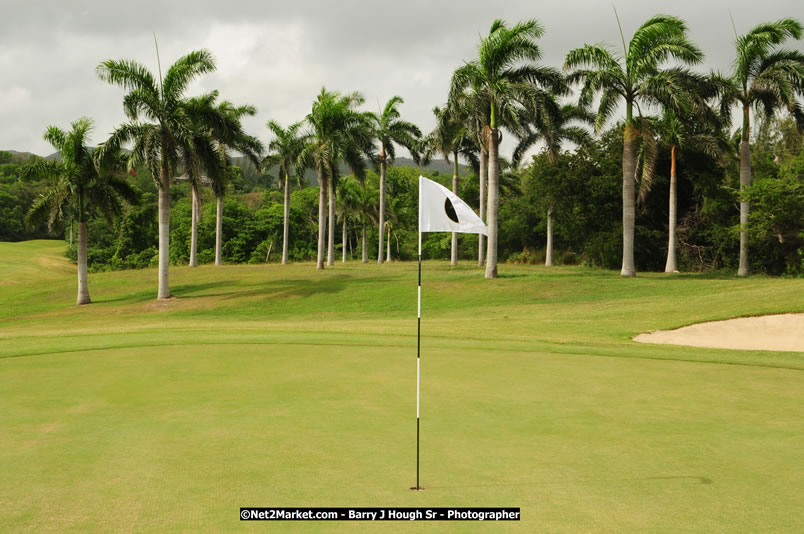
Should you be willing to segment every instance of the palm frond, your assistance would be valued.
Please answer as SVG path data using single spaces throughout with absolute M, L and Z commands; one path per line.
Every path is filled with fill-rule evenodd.
M 585 45 L 584 47 L 572 50 L 566 55 L 564 66 L 564 70 L 572 70 L 581 67 L 590 67 L 595 70 L 601 71 L 616 70 L 621 70 L 620 59 L 606 44 L 597 44 L 595 45 Z
M 159 94 L 152 74 L 141 64 L 132 60 L 108 60 L 99 64 L 95 71 L 100 79 L 112 84 L 120 86 L 127 89 L 141 89 L 157 95 Z
M 132 120 L 137 120 L 141 112 L 152 120 L 158 120 L 158 114 L 160 110 L 160 102 L 155 94 L 149 91 L 141 89 L 134 89 L 124 97 L 123 106 L 127 117 Z
M 214 71 L 216 67 L 214 58 L 209 50 L 203 49 L 188 53 L 172 64 L 165 75 L 163 83 L 163 97 L 166 101 L 179 99 L 191 82 L 202 74 Z
M 46 131 L 43 137 L 45 141 L 49 142 L 57 151 L 67 150 L 66 144 L 67 134 L 63 130 L 55 126 L 49 126 Z
M 628 53 L 626 60 L 627 70 L 634 81 L 653 71 L 662 63 L 672 58 L 687 64 L 699 63 L 703 57 L 702 53 L 686 36 L 687 28 L 685 22 L 679 18 L 667 15 L 656 15 L 644 23 L 634 34 L 629 44 Z
M 57 161 L 49 161 L 42 159 L 34 159 L 34 160 L 20 168 L 19 175 L 22 180 L 41 179 L 51 179 L 57 177 L 61 171 L 62 167 L 61 163 Z
M 787 18 L 774 22 L 761 23 L 746 34 L 738 37 L 736 43 L 736 56 L 734 64 L 734 78 L 742 87 L 747 88 L 750 79 L 758 75 L 761 69 L 760 65 L 763 58 L 770 54 L 774 47 L 779 45 L 789 38 L 800 39 L 802 34 L 802 25 L 796 19 Z

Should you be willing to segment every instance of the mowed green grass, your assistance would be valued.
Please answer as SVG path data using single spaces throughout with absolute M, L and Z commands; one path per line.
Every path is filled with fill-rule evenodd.
M 469 263 L 452 270 L 445 262 L 425 262 L 423 272 L 421 493 L 408 490 L 415 482 L 416 264 L 343 264 L 319 273 L 312 264 L 171 268 L 171 290 L 179 298 L 156 303 L 156 270 L 90 274 L 91 306 L 75 307 L 75 270 L 61 258 L 62 242 L 0 243 L 0 531 L 153 532 L 269 530 L 370 532 L 406 529 L 466 532 L 801 532 L 804 506 L 804 353 L 734 351 L 637 344 L 629 338 L 641 332 L 736 316 L 804 311 L 804 280 L 649 274 L 626 280 L 614 272 L 572 267 L 501 266 L 501 279 L 488 281 Z M 367 523 L 240 523 L 240 506 L 521 506 L 520 523 L 371 524 Z

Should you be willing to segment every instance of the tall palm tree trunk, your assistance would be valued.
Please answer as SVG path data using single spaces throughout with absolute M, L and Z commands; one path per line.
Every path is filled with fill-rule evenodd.
M 328 181 L 328 211 L 329 209 L 328 218 L 329 218 L 328 225 L 328 237 L 327 260 L 327 266 L 331 266 L 334 265 L 334 243 L 335 221 L 335 198 L 334 191 L 333 180 L 331 177 Z
M 552 216 L 553 214 L 553 210 L 551 206 L 547 211 L 547 234 L 546 253 L 545 266 L 553 266 L 553 220 Z
M 215 256 L 215 265 L 219 266 L 222 265 L 222 220 L 223 200 L 223 196 L 216 196 L 216 233 Z
M 169 287 L 169 246 L 170 224 L 170 186 L 167 169 L 163 167 L 160 174 L 160 181 L 161 185 L 158 198 L 158 232 L 159 236 L 158 269 L 158 299 L 166 299 L 171 297 Z
M 317 265 L 317 269 L 324 269 L 324 251 L 326 231 L 326 216 L 327 194 L 327 180 L 319 170 L 319 184 L 320 188 L 319 195 L 319 212 L 318 217 L 319 221 L 318 236 Z
M 676 145 L 671 145 L 671 167 L 670 180 L 669 203 L 669 221 L 668 244 L 668 250 L 665 269 L 665 273 L 672 273 L 677 271 L 676 250 L 676 236 L 677 214 L 677 191 L 676 156 Z
M 366 233 L 367 229 L 366 227 L 365 218 L 362 225 L 362 263 L 368 263 L 368 255 L 367 250 Z
M 635 131 L 629 115 L 624 131 L 624 140 L 622 164 L 623 168 L 623 186 L 622 191 L 623 213 L 622 217 L 623 223 L 623 250 L 621 276 L 635 277 L 634 254 L 635 206 L 635 168 L 636 164 L 634 147 Z
M 192 189 L 191 230 L 190 260 L 188 265 L 191 267 L 197 267 L 197 239 L 198 211 L 198 193 L 197 189 L 194 185 Z
M 73 236 L 74 232 L 73 227 L 73 221 L 71 220 L 70 224 L 70 228 L 69 247 L 72 248 L 73 246 Z
M 342 245 L 343 249 L 342 254 L 342 263 L 346 264 L 347 258 L 347 224 L 346 217 L 343 217 L 342 222 Z
M 744 105 L 744 115 L 742 137 L 740 148 L 740 187 L 741 195 L 751 185 L 752 179 L 751 172 L 750 149 L 749 141 L 750 129 L 749 107 Z M 738 276 L 748 276 L 750 269 L 749 264 L 747 227 L 749 215 L 749 203 L 741 199 L 740 206 L 740 251 L 738 272 Z
M 458 248 L 458 238 L 457 233 L 453 232 L 451 235 L 451 266 L 457 266 Z M 458 195 L 458 155 L 456 150 L 453 154 L 454 158 L 453 167 L 452 192 Z
M 381 157 L 380 170 L 380 191 L 379 212 L 378 229 L 379 227 L 378 264 L 383 264 L 383 243 L 385 216 L 385 205 L 386 183 L 386 175 L 385 146 L 383 145 L 381 150 L 380 159 Z
M 390 262 L 391 260 L 391 240 L 390 242 L 391 234 L 391 229 L 389 225 L 387 232 L 387 236 L 386 245 L 387 249 L 386 256 L 386 262 Z
M 77 255 L 78 284 L 77 303 L 79 305 L 87 304 L 91 302 L 88 287 L 87 243 L 88 239 L 87 234 L 87 225 L 85 221 L 80 221 L 78 227 L 78 246 Z
M 288 249 L 289 227 L 289 179 L 287 171 L 285 174 L 284 193 L 284 202 L 283 225 L 283 241 L 282 264 L 288 264 Z
M 488 203 L 488 209 L 487 213 L 488 221 L 488 239 L 485 278 L 489 279 L 498 277 L 497 264 L 498 218 L 499 196 L 499 168 L 498 149 L 500 141 L 500 137 L 498 129 L 492 125 L 489 138 L 489 142 Z
M 481 147 L 480 152 L 479 186 L 479 215 L 481 220 L 485 223 L 486 207 L 486 186 L 488 170 L 488 152 L 485 147 Z M 484 263 L 484 238 L 483 234 L 478 234 L 478 266 L 482 267 Z

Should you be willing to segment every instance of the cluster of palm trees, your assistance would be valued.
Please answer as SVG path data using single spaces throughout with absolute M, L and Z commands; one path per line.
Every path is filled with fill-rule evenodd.
M 28 172 L 59 176 L 59 186 L 40 199 L 30 214 L 34 218 L 50 212 L 51 223 L 68 217 L 79 221 L 79 304 L 90 301 L 86 287 L 86 200 L 107 214 L 119 209 L 120 201 L 134 196 L 124 180 L 125 168 L 148 167 L 158 188 L 159 238 L 159 299 L 171 297 L 168 284 L 170 187 L 181 168 L 194 196 L 190 265 L 196 265 L 196 232 L 201 184 L 212 185 L 217 201 L 216 264 L 221 264 L 221 203 L 231 176 L 230 152 L 239 151 L 259 166 L 276 166 L 284 185 L 284 221 L 282 263 L 288 262 L 289 189 L 309 169 L 316 170 L 319 186 L 317 269 L 334 264 L 336 198 L 341 198 L 341 212 L 360 211 L 363 262 L 367 262 L 366 225 L 373 218 L 379 228 L 378 263 L 383 263 L 383 245 L 390 246 L 386 191 L 386 169 L 394 162 L 397 146 L 405 147 L 419 163 L 440 155 L 454 163 L 453 192 L 458 190 L 458 157 L 462 157 L 476 167 L 480 183 L 480 215 L 488 224 L 488 240 L 479 240 L 478 261 L 487 278 L 496 278 L 502 130 L 516 137 L 515 166 L 535 143 L 542 143 L 550 158 L 558 158 L 564 141 L 587 145 L 593 138 L 586 125 L 599 132 L 622 104 L 624 108 L 622 175 L 623 235 L 622 276 L 635 276 L 634 235 L 636 202 L 649 190 L 658 149 L 657 136 L 666 139 L 672 156 L 667 271 L 675 271 L 676 153 L 679 148 L 692 144 L 724 159 L 731 148 L 727 141 L 732 109 L 739 105 L 744 116 L 740 133 L 740 189 L 751 186 L 750 144 L 751 108 L 769 115 L 785 107 L 804 128 L 804 110 L 797 99 L 804 93 L 804 53 L 779 48 L 787 40 L 802 37 L 802 24 L 790 18 L 760 25 L 736 39 L 736 57 L 731 74 L 702 74 L 689 69 L 703 60 L 703 54 L 689 38 L 685 22 L 678 18 L 660 14 L 642 24 L 627 43 L 621 27 L 622 52 L 605 44 L 587 45 L 568 52 L 563 70 L 539 64 L 542 55 L 538 43 L 545 30 L 536 19 L 510 25 L 496 19 L 478 45 L 478 56 L 453 72 L 446 104 L 435 108 L 436 127 L 427 136 L 400 116 L 401 97 L 395 96 L 377 113 L 359 110 L 365 101 L 360 93 L 343 94 L 322 89 L 304 120 L 284 128 L 274 120 L 267 123 L 273 137 L 266 157 L 260 140 L 245 133 L 240 119 L 255 112 L 255 108 L 218 101 L 217 90 L 191 99 L 183 95 L 192 80 L 216 69 L 211 53 L 204 50 L 189 53 L 156 77 L 137 61 L 107 60 L 96 67 L 99 78 L 128 90 L 122 102 L 128 119 L 93 154 L 85 147 L 90 121 L 78 120 L 69 134 L 51 126 L 45 137 L 63 155 L 60 163 L 41 164 Z M 377 216 L 370 216 L 365 176 L 370 163 L 380 170 Z M 741 201 L 740 276 L 749 274 L 746 226 L 749 205 Z M 548 206 L 548 265 L 552 262 L 552 209 Z M 358 183 L 341 180 L 341 165 L 348 167 Z M 457 262 L 457 238 L 453 234 L 451 261 Z M 567 104 L 575 86 L 580 89 L 577 103 Z M 132 149 L 126 160 L 120 150 L 128 144 Z M 659 109 L 659 118 L 647 113 Z
M 407 148 L 416 161 L 420 161 L 418 154 L 422 141 L 421 131 L 413 124 L 402 119 L 398 107 L 405 102 L 398 95 L 391 98 L 380 113 L 360 111 L 357 107 L 365 103 L 362 95 L 357 92 L 345 95 L 322 88 L 305 120 L 291 125 L 286 129 L 271 120 L 268 125 L 275 137 L 269 146 L 269 153 L 264 164 L 278 165 L 285 178 L 285 206 L 283 263 L 287 263 L 289 177 L 292 169 L 299 178 L 308 167 L 316 170 L 319 184 L 319 228 L 317 268 L 323 270 L 326 247 L 326 266 L 334 264 L 336 195 L 340 181 L 340 164 L 344 163 L 360 183 L 364 193 L 344 191 L 344 200 L 353 203 L 360 203 L 365 196 L 365 180 L 367 165 L 372 162 L 380 171 L 379 207 L 377 219 L 379 228 L 378 263 L 383 263 L 383 245 L 386 226 L 386 169 L 394 162 L 397 144 Z M 367 262 L 366 224 L 367 214 L 362 215 L 362 262 Z
M 582 145 L 592 138 L 580 125 L 590 124 L 598 134 L 621 104 L 625 105 L 622 176 L 623 233 L 622 276 L 635 276 L 634 245 L 636 186 L 639 182 L 641 198 L 650 188 L 657 151 L 657 133 L 669 141 L 672 157 L 667 272 L 676 271 L 675 247 L 676 204 L 675 155 L 679 146 L 691 143 L 720 158 L 729 150 L 727 140 L 731 109 L 738 103 L 743 111 L 740 150 L 740 174 L 741 192 L 751 185 L 751 167 L 749 151 L 751 108 L 772 116 L 778 109 L 786 109 L 795 117 L 800 128 L 804 127 L 804 110 L 797 98 L 804 95 L 804 53 L 779 48 L 788 38 L 801 39 L 802 23 L 790 18 L 759 25 L 745 35 L 736 36 L 736 58 L 730 75 L 700 74 L 687 68 L 701 62 L 704 55 L 688 37 L 686 23 L 675 16 L 656 15 L 639 27 L 627 44 L 621 27 L 622 54 L 607 45 L 586 45 L 567 53 L 563 72 L 537 63 L 542 56 L 536 41 L 545 31 L 535 19 L 509 26 L 497 19 L 478 47 L 478 58 L 457 69 L 453 75 L 447 108 L 435 110 L 438 117 L 446 116 L 457 124 L 451 126 L 449 148 L 455 156 L 468 142 L 480 157 L 481 192 L 486 171 L 488 178 L 487 211 L 489 233 L 486 262 L 486 278 L 497 277 L 496 245 L 498 228 L 500 128 L 505 129 L 519 139 L 513 158 L 516 164 L 533 142 L 542 141 L 550 157 L 556 158 L 565 139 Z M 746 228 L 749 205 L 744 199 L 741 203 L 740 264 L 738 275 L 745 276 L 749 272 Z M 576 85 L 581 86 L 577 105 L 560 104 Z M 552 262 L 551 211 L 548 207 L 547 265 Z M 650 117 L 646 111 L 659 107 L 662 118 Z M 597 96 L 597 112 L 590 109 Z
M 184 95 L 189 84 L 199 76 L 215 69 L 213 57 L 207 50 L 190 53 L 175 62 L 162 77 L 161 64 L 158 79 L 140 63 L 127 60 L 107 60 L 96 67 L 100 79 L 127 89 L 122 105 L 129 121 L 114 130 L 110 138 L 92 152 L 87 144 L 92 122 L 85 117 L 73 123 L 71 132 L 65 132 L 51 125 L 44 136 L 62 156 L 59 161 L 34 163 L 23 172 L 29 176 L 54 177 L 58 184 L 38 199 L 27 217 L 30 223 L 49 215 L 49 226 L 64 220 L 78 220 L 78 265 L 79 281 L 78 304 L 90 303 L 86 281 L 87 253 L 86 217 L 90 206 L 108 215 L 120 212 L 122 201 L 136 202 L 136 194 L 124 178 L 128 170 L 141 167 L 148 168 L 158 189 L 159 256 L 158 261 L 158 299 L 170 298 L 168 273 L 169 249 L 170 188 L 179 169 L 183 169 L 194 196 L 191 247 L 191 265 L 196 265 L 196 236 L 199 213 L 200 186 L 205 180 L 211 184 L 218 201 L 216 252 L 216 264 L 221 262 L 221 201 L 231 176 L 230 152 L 236 150 L 259 164 L 263 147 L 260 141 L 243 130 L 241 117 L 256 113 L 252 106 L 235 106 L 227 101 L 219 102 L 217 90 L 191 99 Z M 126 144 L 132 147 L 127 155 L 122 150 Z
M 122 103 L 129 121 L 116 129 L 108 140 L 99 147 L 96 158 L 99 163 L 118 154 L 126 143 L 132 145 L 128 167 L 144 166 L 148 168 L 158 188 L 158 299 L 169 298 L 169 248 L 170 188 L 181 166 L 190 182 L 194 200 L 191 248 L 191 265 L 197 265 L 195 248 L 198 214 L 199 187 L 205 175 L 214 185 L 218 200 L 217 229 L 221 226 L 221 200 L 231 173 L 230 150 L 237 150 L 259 164 L 263 147 L 260 141 L 244 132 L 240 117 L 256 112 L 251 106 L 236 107 L 227 101 L 218 102 L 218 91 L 187 99 L 184 94 L 189 84 L 199 76 L 215 69 L 214 59 L 208 50 L 193 51 L 176 61 L 162 77 L 161 68 L 157 80 L 141 63 L 125 60 L 106 60 L 97 67 L 98 76 L 103 80 L 129 90 Z M 220 262 L 220 231 L 216 239 L 216 262 Z
M 676 150 L 681 143 L 696 140 L 699 146 L 716 155 L 724 153 L 724 131 L 730 124 L 730 112 L 735 103 L 741 104 L 743 115 L 740 150 L 740 180 L 742 192 L 751 185 L 751 166 L 749 152 L 751 107 L 770 115 L 780 108 L 785 108 L 795 116 L 800 128 L 804 126 L 804 111 L 795 98 L 804 92 L 804 53 L 777 48 L 788 38 L 801 39 L 802 24 L 792 18 L 761 24 L 745 35 L 736 36 L 736 57 L 731 75 L 725 76 L 715 73 L 705 77 L 682 66 L 701 63 L 704 54 L 688 39 L 686 25 L 681 19 L 657 15 L 641 26 L 627 45 L 622 37 L 622 56 L 605 47 L 588 45 L 568 53 L 565 66 L 575 70 L 570 76 L 571 80 L 583 82 L 580 105 L 590 105 L 594 94 L 601 94 L 594 125 L 598 131 L 622 101 L 626 107 L 626 118 L 623 136 L 623 257 L 622 276 L 635 276 L 634 259 L 635 184 L 637 173 L 636 139 L 642 136 L 646 157 L 640 186 L 643 194 L 650 186 L 655 150 L 651 120 L 640 113 L 640 106 L 659 105 L 663 111 L 663 126 L 671 148 L 671 179 L 668 252 L 666 271 L 675 270 L 675 237 L 676 197 L 675 162 Z M 749 274 L 746 226 L 748 219 L 748 202 L 741 202 L 740 261 L 738 276 Z M 679 65 L 661 68 L 668 60 L 675 60 Z M 634 107 L 640 116 L 634 116 Z
M 804 94 L 804 53 L 779 48 L 786 40 L 802 38 L 802 23 L 790 18 L 759 25 L 743 36 L 736 35 L 736 58 L 730 75 L 698 73 L 688 68 L 703 61 L 703 54 L 689 38 L 685 22 L 675 16 L 656 15 L 639 27 L 627 44 L 621 27 L 622 54 L 607 45 L 586 45 L 567 53 L 563 71 L 538 64 L 542 54 L 537 42 L 545 30 L 536 20 L 523 21 L 511 27 L 496 19 L 478 45 L 478 57 L 458 68 L 453 74 L 446 105 L 434 108 L 436 128 L 423 138 L 414 125 L 400 121 L 396 106 L 402 98 L 391 99 L 381 115 L 366 113 L 363 121 L 355 109 L 352 126 L 353 155 L 368 147 L 364 154 L 381 166 L 378 261 L 382 263 L 386 161 L 392 162 L 394 143 L 407 147 L 416 160 L 424 163 L 438 153 L 454 163 L 453 192 L 458 192 L 458 156 L 465 158 L 478 172 L 480 191 L 480 217 L 488 221 L 488 242 L 479 239 L 478 266 L 486 265 L 485 277 L 496 278 L 500 164 L 499 147 L 504 129 L 515 137 L 514 165 L 535 143 L 542 143 L 550 158 L 557 158 L 565 140 L 580 145 L 592 143 L 592 134 L 583 127 L 590 124 L 598 134 L 620 105 L 624 104 L 622 186 L 623 224 L 622 276 L 635 276 L 634 237 L 637 201 L 643 199 L 652 186 L 653 170 L 659 148 L 656 138 L 662 138 L 670 148 L 671 164 L 667 272 L 676 272 L 676 158 L 679 147 L 694 146 L 725 162 L 732 150 L 728 141 L 732 108 L 739 104 L 744 115 L 740 136 L 740 174 L 741 192 L 750 187 L 750 113 L 753 108 L 769 117 L 781 108 L 789 111 L 804 128 L 804 110 L 797 98 Z M 747 239 L 748 202 L 741 201 L 740 264 L 738 275 L 749 274 Z M 547 207 L 547 265 L 552 264 L 552 209 Z M 333 212 L 330 208 L 328 263 L 332 261 Z M 323 220 L 320 216 L 319 268 L 323 267 Z M 577 85 L 580 89 L 577 105 L 563 102 Z M 457 264 L 457 236 L 452 234 L 451 263 Z M 346 159 L 346 151 L 343 156 L 357 177 L 362 177 L 363 167 Z M 340 97 L 354 104 L 362 103 L 360 96 Z M 322 190 L 328 179 L 317 165 Z M 379 141 L 379 155 L 370 155 L 375 140 Z M 661 111 L 658 117 L 646 113 L 653 108 Z M 597 110 L 591 109 L 597 96 Z
M 139 167 L 148 168 L 158 189 L 158 299 L 169 298 L 170 185 L 178 178 L 189 182 L 192 195 L 190 266 L 197 266 L 197 225 L 200 215 L 201 185 L 209 185 L 215 194 L 217 205 L 215 264 L 221 265 L 222 201 L 232 177 L 231 152 L 235 150 L 248 157 L 256 166 L 276 165 L 284 182 L 284 223 L 282 263 L 287 263 L 290 176 L 299 180 L 306 168 L 316 169 L 320 188 L 317 268 L 324 268 L 325 245 L 327 266 L 334 263 L 335 194 L 343 161 L 361 183 L 362 191 L 351 191 L 350 204 L 363 212 L 363 262 L 367 261 L 366 228 L 370 202 L 365 187 L 366 165 L 372 160 L 381 170 L 379 228 L 386 228 L 385 197 L 386 167 L 394 161 L 397 144 L 407 147 L 416 158 L 422 134 L 414 124 L 401 120 L 398 108 L 404 101 L 395 95 L 380 114 L 357 110 L 364 101 L 359 93 L 344 95 L 322 89 L 305 120 L 284 128 L 270 120 L 267 127 L 274 135 L 267 157 L 261 141 L 245 132 L 240 119 L 257 111 L 252 105 L 236 106 L 227 101 L 218 102 L 218 91 L 191 98 L 183 96 L 191 80 L 216 68 L 210 51 L 200 49 L 177 60 L 162 77 L 161 64 L 158 78 L 138 62 L 126 60 L 106 60 L 96 68 L 100 79 L 127 89 L 123 104 L 128 120 L 93 152 L 87 146 L 91 120 L 83 118 L 75 122 L 70 133 L 51 126 L 45 136 L 62 157 L 57 162 L 40 162 L 27 168 L 26 176 L 55 177 L 59 184 L 39 199 L 27 218 L 32 225 L 48 216 L 51 229 L 60 221 L 77 220 L 79 224 L 78 255 L 79 285 L 78 305 L 90 302 L 87 284 L 87 202 L 106 214 L 120 213 L 124 201 L 137 202 L 136 193 L 124 179 L 126 172 Z M 378 263 L 382 263 L 384 231 L 380 231 Z M 127 155 L 122 148 L 132 146 Z

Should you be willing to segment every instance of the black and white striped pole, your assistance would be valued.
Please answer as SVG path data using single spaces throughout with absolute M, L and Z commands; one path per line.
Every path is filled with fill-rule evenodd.
M 422 257 L 421 244 L 422 239 L 421 226 L 421 201 L 420 199 L 419 216 L 418 249 L 418 292 L 417 335 L 417 380 L 416 413 L 417 441 L 416 450 L 416 486 L 410 489 L 418 491 L 422 489 L 420 485 L 419 469 L 420 459 L 420 370 L 421 326 L 421 261 Z M 419 183 L 419 197 L 421 200 L 421 180 Z

